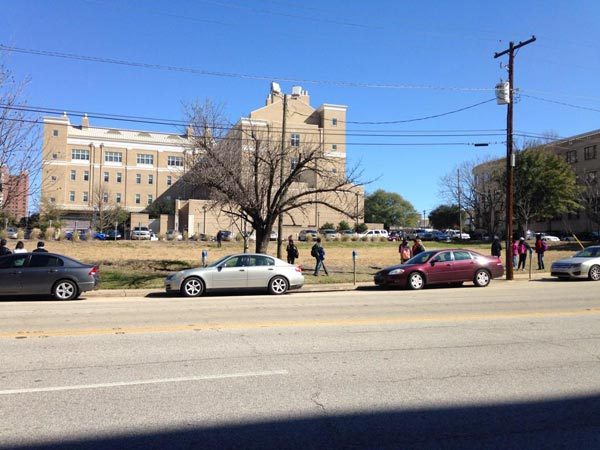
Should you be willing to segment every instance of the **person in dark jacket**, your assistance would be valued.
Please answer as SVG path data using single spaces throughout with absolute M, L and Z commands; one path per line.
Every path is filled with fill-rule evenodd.
M 526 241 L 524 237 L 520 237 L 518 245 L 518 252 L 519 258 L 517 270 L 525 270 L 526 262 L 528 252 L 531 256 L 532 251 L 531 247 Z
M 12 254 L 11 250 L 6 246 L 7 242 L 6 239 L 1 239 L 0 242 L 0 256 L 3 256 L 7 255 Z
M 294 264 L 295 260 L 299 256 L 299 252 L 297 246 L 295 245 L 293 240 L 291 236 L 290 236 L 288 240 L 288 244 L 286 248 L 287 258 L 287 262 L 290 264 Z
M 43 241 L 39 241 L 37 244 L 37 248 L 32 251 L 33 252 L 49 252 L 45 249 L 45 245 Z
M 425 251 L 425 248 L 422 243 L 421 239 L 417 238 L 414 239 L 414 244 L 412 248 L 412 255 L 415 256 L 420 253 Z
M 316 243 L 312 246 L 311 250 L 311 254 L 315 259 L 315 269 L 313 275 L 315 276 L 319 276 L 319 272 L 321 267 L 327 276 L 328 272 L 326 268 L 324 262 L 325 256 L 325 251 L 321 244 L 321 238 L 317 238 Z
M 498 236 L 494 236 L 494 239 L 491 245 L 491 255 L 499 258 L 501 257 L 501 253 L 502 247 L 499 239 Z

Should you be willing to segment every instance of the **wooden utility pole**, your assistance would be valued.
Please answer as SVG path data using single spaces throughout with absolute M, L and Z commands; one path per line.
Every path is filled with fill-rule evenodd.
M 287 105 L 287 94 L 284 94 L 283 99 L 283 112 L 282 125 L 281 142 L 280 165 L 280 189 L 283 184 L 284 174 L 285 144 L 286 146 L 286 127 Z M 281 212 L 278 215 L 278 228 L 277 251 L 277 258 L 282 259 L 283 227 L 283 216 Z
M 508 72 L 509 94 L 509 98 L 507 106 L 507 149 L 506 172 L 506 279 L 511 281 L 514 277 L 513 266 L 512 243 L 513 235 L 514 196 L 513 192 L 514 182 L 514 174 L 515 158 L 513 146 L 513 122 L 514 66 L 514 51 L 537 40 L 534 35 L 531 38 L 526 41 L 515 44 L 511 41 L 507 50 L 494 54 L 495 59 L 506 54 L 509 54 Z
M 462 241 L 462 232 L 463 226 L 462 221 L 461 200 L 461 195 L 460 174 L 460 169 L 457 169 L 457 184 L 458 202 L 459 224 L 459 240 Z

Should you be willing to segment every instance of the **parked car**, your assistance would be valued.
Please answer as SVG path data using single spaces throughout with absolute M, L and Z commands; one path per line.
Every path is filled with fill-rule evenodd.
M 92 238 L 96 240 L 102 240 L 102 241 L 107 239 L 107 234 L 100 232 L 93 232 L 92 234 Z
M 150 241 L 159 241 L 159 239 L 155 232 L 151 231 L 150 234 Z
M 220 231 L 221 235 L 221 240 L 224 241 L 231 241 L 233 238 L 233 234 L 231 231 L 227 230 L 222 230 Z
M 67 230 L 65 233 L 65 237 L 68 241 L 73 239 L 73 235 L 76 233 L 79 239 L 79 240 L 86 241 L 88 238 L 88 230 L 82 229 L 80 229 L 75 231 L 73 230 Z
M 276 231 L 271 231 L 270 236 L 270 241 L 277 241 L 278 239 L 278 232 Z
M 109 240 L 117 240 L 122 238 L 122 237 L 121 233 L 117 230 L 113 229 L 111 229 L 107 231 L 106 235 L 106 239 Z
M 560 279 L 576 278 L 585 279 L 589 279 L 595 281 L 600 281 L 600 245 L 588 247 L 576 253 L 572 257 L 555 261 L 551 267 L 551 275 Z
M 460 285 L 464 282 L 473 282 L 476 286 L 483 287 L 487 286 L 493 278 L 502 277 L 504 270 L 501 260 L 497 257 L 485 256 L 473 251 L 464 249 L 453 249 L 451 250 L 438 250 L 422 252 L 412 258 L 403 264 L 388 267 L 376 273 L 374 277 L 375 284 L 379 286 L 402 287 L 407 287 L 414 290 L 422 288 L 427 285 L 441 284 Z
M 451 239 L 450 235 L 444 232 L 437 230 L 436 229 L 433 233 L 433 240 L 440 242 L 447 242 L 451 241 Z
M 263 254 L 232 254 L 224 257 L 204 268 L 197 268 L 180 271 L 169 275 L 165 280 L 165 288 L 168 294 L 178 294 L 188 297 L 194 297 L 202 295 L 206 292 L 215 290 L 267 290 L 274 295 L 285 294 L 288 290 L 301 288 L 305 282 L 301 267 L 289 264 L 279 259 Z
M 402 239 L 404 235 L 405 234 L 401 231 L 390 231 L 388 235 L 388 241 L 398 241 Z
M 375 229 L 371 230 L 368 230 L 365 232 L 359 235 L 360 238 L 370 238 L 368 239 L 383 237 L 387 239 L 389 235 L 388 231 L 384 229 Z
M 316 239 L 319 235 L 318 231 L 315 229 L 304 229 L 306 230 L 301 230 L 298 234 L 298 240 L 301 241 L 307 241 L 307 237 L 310 236 L 312 239 Z
M 169 240 L 174 240 L 179 241 L 183 240 L 183 234 L 177 230 L 168 230 L 166 234 L 166 239 Z
M 99 283 L 98 266 L 83 263 L 71 258 L 62 255 L 51 253 L 21 253 L 0 257 L 0 295 L 52 295 L 59 300 L 71 300 L 76 298 L 83 292 L 95 289 Z
M 131 239 L 134 240 L 150 240 L 151 238 L 151 233 L 148 227 L 144 227 L 138 226 L 139 227 L 134 227 L 131 232 Z
M 7 227 L 6 230 L 6 237 L 12 239 L 18 239 L 18 229 L 13 227 Z
M 341 237 L 348 237 L 350 238 L 356 236 L 356 235 L 355 231 L 351 230 L 341 230 L 340 233 Z
M 338 238 L 339 239 L 340 238 L 340 234 L 334 229 L 322 229 L 321 232 L 325 239 L 329 240 Z
M 560 238 L 554 235 L 549 234 L 545 233 L 540 233 L 542 239 L 546 240 L 548 242 L 560 242 Z

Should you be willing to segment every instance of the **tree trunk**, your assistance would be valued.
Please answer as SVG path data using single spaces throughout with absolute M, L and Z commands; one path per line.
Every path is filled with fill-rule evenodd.
M 265 228 L 256 228 L 256 238 L 255 253 L 266 253 L 269 245 L 270 239 L 270 232 Z

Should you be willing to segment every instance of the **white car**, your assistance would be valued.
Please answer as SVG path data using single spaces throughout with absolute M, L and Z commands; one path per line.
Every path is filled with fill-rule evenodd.
M 549 242 L 560 242 L 560 238 L 556 236 L 547 234 L 545 233 L 541 233 L 541 238 Z
M 304 277 L 300 266 L 293 265 L 279 259 L 263 254 L 242 253 L 225 256 L 206 267 L 195 268 L 181 271 L 169 275 L 165 280 L 165 290 L 170 294 L 178 294 L 188 297 L 195 297 L 203 295 L 206 291 L 231 290 L 267 290 L 274 295 L 285 294 L 288 290 L 301 288 L 304 283 Z
M 321 232 L 325 239 L 329 240 L 338 238 L 339 239 L 340 238 L 340 234 L 334 229 L 322 229 Z
M 359 235 L 360 238 L 374 238 L 383 237 L 387 239 L 389 235 L 388 234 L 387 230 L 383 229 L 375 229 L 371 230 L 368 230 L 365 232 Z
M 560 260 L 554 262 L 551 267 L 551 275 L 560 279 L 575 278 L 585 278 L 595 281 L 600 281 L 600 246 L 590 246 L 576 253 L 573 257 Z
M 18 229 L 13 227 L 8 227 L 6 230 L 6 237 L 10 239 L 17 239 L 18 237 Z
M 176 230 L 168 230 L 166 234 L 166 239 L 169 240 L 174 240 L 179 241 L 183 240 L 183 234 L 180 232 Z
M 131 239 L 134 240 L 151 240 L 151 233 L 148 227 L 142 227 L 138 226 L 140 227 L 134 227 L 131 232 Z

